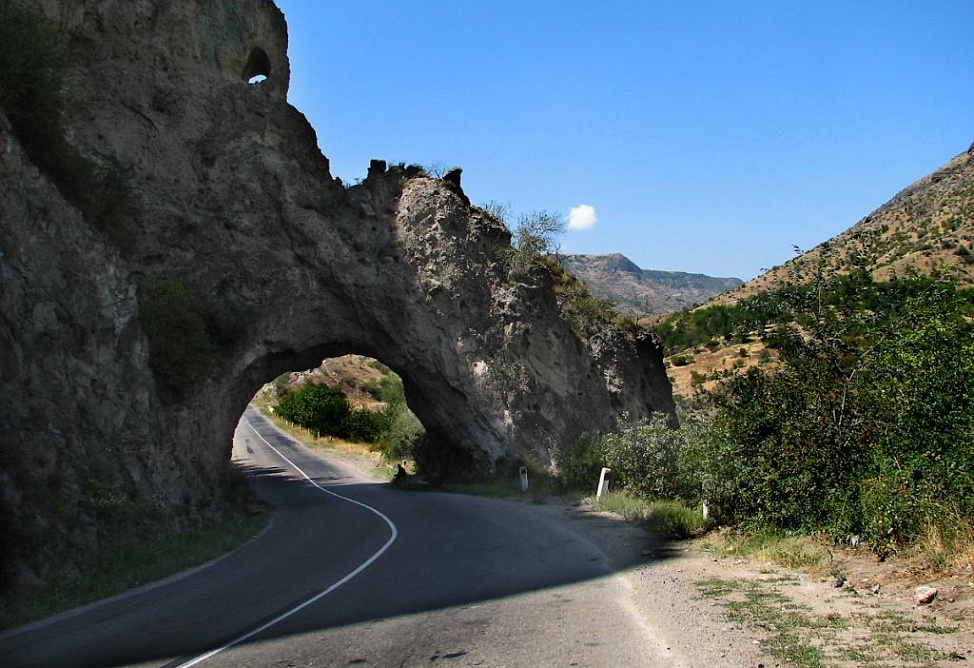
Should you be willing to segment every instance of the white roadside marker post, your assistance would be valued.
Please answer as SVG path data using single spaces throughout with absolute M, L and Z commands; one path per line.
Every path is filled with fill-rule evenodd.
M 600 502 L 609 490 L 611 479 L 611 469 L 603 467 L 601 470 L 597 493 L 597 498 Z
M 528 477 L 528 472 L 526 466 L 521 466 L 519 470 L 520 478 L 521 490 L 522 494 L 527 492 L 529 488 Z

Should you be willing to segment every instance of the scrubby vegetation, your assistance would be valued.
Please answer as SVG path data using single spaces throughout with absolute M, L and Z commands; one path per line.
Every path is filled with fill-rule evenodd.
M 678 500 L 692 508 L 707 501 L 713 520 L 749 529 L 799 533 L 823 533 L 840 540 L 865 541 L 881 557 L 933 539 L 941 553 L 969 559 L 974 551 L 974 339 L 971 292 L 959 290 L 946 278 L 914 276 L 877 284 L 864 269 L 833 277 L 821 273 L 731 306 L 714 307 L 672 318 L 663 336 L 671 347 L 700 345 L 713 338 L 756 337 L 777 349 L 779 363 L 773 368 L 755 367 L 727 378 L 686 406 L 679 431 L 670 431 L 661 415 L 642 423 L 621 425 L 615 433 L 588 440 L 563 456 L 562 474 L 570 485 L 579 474 L 593 485 L 593 473 L 602 463 L 614 469 L 618 485 L 636 497 L 652 500 Z
M 401 379 L 389 370 L 375 388 L 370 388 L 382 402 L 383 408 L 377 411 L 362 407 L 354 407 L 340 388 L 311 383 L 295 389 L 288 388 L 286 382 L 275 382 L 275 393 L 278 399 L 275 410 L 278 416 L 308 430 L 316 437 L 329 436 L 369 444 L 390 460 L 395 460 L 413 457 L 425 431 L 418 419 L 408 408 Z
M 512 232 L 512 246 L 505 249 L 500 258 L 510 281 L 523 281 L 532 276 L 538 277 L 546 274 L 551 283 L 562 314 L 579 334 L 585 338 L 609 326 L 632 332 L 636 330 L 636 324 L 633 319 L 621 314 L 612 300 L 594 296 L 584 284 L 564 269 L 558 257 L 558 237 L 565 232 L 565 222 L 559 214 L 543 211 L 520 217 Z M 484 211 L 505 225 L 512 214 L 508 206 L 494 202 L 489 202 L 483 206 Z

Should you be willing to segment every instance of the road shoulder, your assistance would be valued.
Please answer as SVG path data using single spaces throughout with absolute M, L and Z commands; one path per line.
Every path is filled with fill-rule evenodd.
M 974 660 L 974 578 L 969 572 L 938 576 L 920 572 L 904 563 L 880 563 L 864 551 L 836 551 L 836 571 L 843 574 L 841 583 L 827 573 L 804 571 L 738 557 L 720 555 L 708 549 L 708 539 L 669 542 L 616 515 L 596 509 L 591 503 L 554 500 L 534 507 L 555 521 L 565 522 L 600 546 L 608 557 L 624 567 L 617 572 L 630 586 L 633 602 L 646 624 L 664 636 L 667 646 L 689 668 L 781 666 L 786 665 L 844 666 L 867 665 L 910 666 L 946 666 Z M 931 603 L 918 605 L 915 600 L 916 587 L 922 583 L 938 588 L 938 595 Z

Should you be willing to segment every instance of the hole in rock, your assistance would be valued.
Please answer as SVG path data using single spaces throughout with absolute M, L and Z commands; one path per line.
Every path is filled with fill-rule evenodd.
M 249 55 L 242 74 L 242 79 L 251 84 L 259 83 L 266 80 L 269 76 L 271 71 L 271 67 L 269 58 L 264 50 L 258 47 L 254 47 L 251 51 Z

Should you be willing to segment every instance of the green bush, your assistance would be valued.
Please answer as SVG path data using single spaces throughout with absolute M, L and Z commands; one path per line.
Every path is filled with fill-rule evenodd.
M 648 499 L 673 499 L 679 496 L 677 467 L 679 459 L 679 452 L 683 446 L 683 435 L 679 430 L 673 429 L 668 416 L 656 412 L 648 420 L 621 425 L 619 429 L 602 437 L 601 444 L 605 454 L 606 465 L 612 469 L 614 478 L 620 486 L 638 496 Z
M 363 408 L 353 408 L 340 389 L 310 384 L 281 396 L 275 410 L 279 416 L 309 430 L 317 436 L 325 435 L 370 444 L 376 444 L 386 458 L 395 460 L 412 457 L 425 432 L 421 423 L 406 405 L 401 379 L 390 372 L 378 383 L 387 406 L 381 411 L 374 411 Z
M 280 400 L 275 410 L 279 416 L 309 430 L 317 436 L 328 435 L 343 437 L 347 434 L 348 419 L 352 412 L 349 404 L 342 391 L 322 385 L 309 384 L 299 390 L 289 393 Z
M 974 516 L 974 328 L 969 317 L 971 296 L 935 279 L 914 278 L 875 285 L 867 274 L 853 273 L 817 287 L 799 286 L 778 293 L 779 311 L 792 319 L 773 328 L 782 368 L 773 372 L 754 369 L 725 383 L 712 397 L 716 413 L 710 436 L 710 454 L 702 458 L 712 483 L 706 494 L 714 511 L 727 521 L 779 530 L 865 536 L 880 555 L 910 544 L 931 528 L 946 536 L 955 517 Z M 953 514 L 942 512 L 944 499 L 950 500 Z
M 712 455 L 724 461 L 714 463 L 721 486 L 710 503 L 721 517 L 734 522 L 751 521 L 781 529 L 810 531 L 828 528 L 845 531 L 853 527 L 829 527 L 835 508 L 845 505 L 850 489 L 855 487 L 855 472 L 864 464 L 856 427 L 843 427 L 843 419 L 855 422 L 848 405 L 843 407 L 843 396 L 832 389 L 835 380 L 825 365 L 799 370 L 788 368 L 772 374 L 753 369 L 729 380 L 719 401 L 720 411 L 714 422 L 715 443 L 723 447 Z
M 558 469 L 558 481 L 564 489 L 571 491 L 577 491 L 588 494 L 594 493 L 597 489 L 602 468 L 606 466 L 605 461 L 605 452 L 601 440 L 588 434 L 583 434 L 573 446 L 556 453 L 556 457 Z
M 883 556 L 896 551 L 907 541 L 917 536 L 920 527 L 917 521 L 918 515 L 916 505 L 919 500 L 914 495 L 912 481 L 898 471 L 886 471 L 876 477 L 862 480 L 859 485 L 860 512 L 863 519 L 862 529 L 874 552 Z
M 367 443 L 376 443 L 389 428 L 388 420 L 385 414 L 364 409 L 352 409 L 345 420 L 342 436 L 351 440 Z
M 398 460 L 416 457 L 416 449 L 421 442 L 426 432 L 420 420 L 410 411 L 406 409 L 393 414 L 391 419 L 387 420 L 387 428 L 380 437 L 379 442 L 383 455 L 390 460 Z
M 379 397 L 385 405 L 387 410 L 397 411 L 407 407 L 403 383 L 400 377 L 390 371 L 383 376 L 379 382 Z

